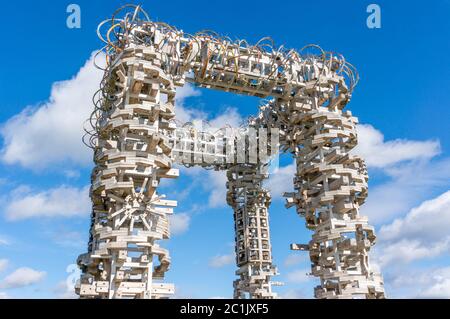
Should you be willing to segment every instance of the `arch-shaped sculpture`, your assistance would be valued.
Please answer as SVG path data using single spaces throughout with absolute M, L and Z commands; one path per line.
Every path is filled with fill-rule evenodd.
M 383 279 L 370 269 L 368 253 L 375 240 L 374 230 L 358 212 L 367 195 L 367 172 L 363 160 L 349 152 L 357 143 L 356 125 L 357 119 L 344 109 L 357 82 L 357 72 L 342 56 L 322 51 L 315 55 L 282 48 L 275 49 L 267 38 L 252 46 L 244 40 L 236 41 L 207 32 L 190 35 L 162 22 L 152 22 L 140 6 L 128 5 L 115 12 L 112 18 L 99 25 L 99 36 L 105 42 L 106 66 L 101 86 L 94 99 L 95 103 L 85 141 L 94 151 L 91 194 L 93 206 L 88 252 L 77 259 L 83 274 L 75 289 L 82 298 L 165 298 L 174 293 L 174 285 L 162 282 L 170 263 L 169 252 L 159 246 L 158 241 L 169 238 L 169 216 L 177 203 L 156 192 L 161 178 L 177 178 L 178 170 L 172 167 L 173 163 L 227 170 L 227 201 L 234 211 L 236 242 L 237 279 L 234 283 L 234 298 L 276 298 L 270 278 L 278 273 L 272 262 L 268 216 L 271 195 L 263 186 L 270 156 L 280 151 L 291 152 L 296 160 L 297 172 L 294 179 L 295 192 L 286 194 L 288 207 L 295 206 L 298 214 L 306 219 L 306 226 L 315 231 L 309 244 L 292 244 L 292 250 L 309 250 L 313 275 L 320 278 L 320 284 L 315 290 L 316 298 L 384 298 Z M 188 125 L 181 126 L 174 121 L 176 89 L 188 81 L 202 87 L 271 99 L 260 107 L 258 115 L 249 119 L 248 126 L 238 129 L 198 130 Z

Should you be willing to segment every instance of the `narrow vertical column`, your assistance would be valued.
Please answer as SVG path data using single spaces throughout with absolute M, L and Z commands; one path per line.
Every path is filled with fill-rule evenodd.
M 169 269 L 170 259 L 168 251 L 158 245 L 157 241 L 170 238 L 168 217 L 172 212 L 172 207 L 176 206 L 176 201 L 167 200 L 156 191 L 161 178 L 172 178 L 178 176 L 178 171 L 171 168 L 171 147 L 167 137 L 174 129 L 170 121 L 174 116 L 175 88 L 171 79 L 161 68 L 161 57 L 150 48 L 132 46 L 123 50 L 120 60 L 106 70 L 106 80 L 100 101 L 101 109 L 97 124 L 98 144 L 95 149 L 94 160 L 96 165 L 92 173 L 91 197 L 93 202 L 91 237 L 88 253 L 80 256 L 77 261 L 82 270 L 82 275 L 76 291 L 82 298 L 164 298 L 174 293 L 174 286 L 163 282 L 165 272 Z
M 345 105 L 341 96 L 331 96 L 329 103 L 324 99 L 319 99 L 319 92 L 328 92 L 324 88 L 314 87 L 311 95 L 296 101 L 283 102 L 285 109 L 289 109 L 291 127 L 289 133 L 291 148 L 295 156 L 297 172 L 294 181 L 295 193 L 287 194 L 287 206 L 296 206 L 298 214 L 306 218 L 306 227 L 314 231 L 312 239 L 308 245 L 292 244 L 293 250 L 309 250 L 312 266 L 312 274 L 320 278 L 320 285 L 315 288 L 315 298 L 385 298 L 382 277 L 370 269 L 368 253 L 375 241 L 374 228 L 368 224 L 368 219 L 360 215 L 359 210 L 366 198 L 368 177 L 366 167 L 362 159 L 349 153 L 357 143 L 356 125 L 357 119 L 348 111 L 341 110 Z
M 262 182 L 267 177 L 267 173 L 262 172 L 262 168 L 258 165 L 244 164 L 240 164 L 231 167 L 227 172 L 227 176 L 228 180 L 227 185 L 227 201 L 234 211 L 235 233 L 235 243 L 236 261 L 239 268 L 236 273 L 239 277 L 234 283 L 234 298 L 239 299 L 249 298 L 254 299 L 272 299 L 277 297 L 276 293 L 272 292 L 271 276 L 277 275 L 277 269 L 272 264 L 268 211 L 271 199 L 269 192 L 262 187 Z

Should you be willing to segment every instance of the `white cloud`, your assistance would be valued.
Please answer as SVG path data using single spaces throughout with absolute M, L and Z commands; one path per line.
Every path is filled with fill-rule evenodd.
M 363 156 L 369 167 L 369 174 L 373 177 L 373 173 L 382 175 L 387 178 L 381 183 L 369 188 L 369 196 L 361 211 L 363 215 L 367 215 L 372 223 L 379 224 L 389 222 L 394 218 L 404 214 L 413 207 L 442 189 L 442 187 L 448 187 L 448 181 L 450 177 L 450 158 L 434 159 L 440 152 L 440 142 L 434 140 L 416 141 L 400 139 L 385 141 L 382 133 L 369 125 L 358 125 L 359 144 L 353 152 Z
M 401 177 L 404 169 L 405 170 L 411 166 L 393 166 L 406 161 L 430 159 L 439 153 L 440 149 L 440 145 L 438 141 L 415 141 L 403 140 L 385 141 L 382 133 L 374 128 L 370 125 L 358 125 L 359 143 L 353 152 L 362 156 L 370 168 L 383 168 L 387 170 L 395 177 Z M 282 198 L 282 193 L 292 191 L 293 187 L 293 181 L 296 171 L 296 166 L 295 161 L 288 165 L 277 168 L 271 173 L 265 185 L 271 192 L 273 198 Z M 391 207 L 388 211 L 390 216 L 391 210 L 397 210 L 403 202 L 391 200 L 387 201 L 381 201 L 377 199 L 375 201 L 377 212 L 385 209 L 379 209 L 379 205 L 384 203 Z M 393 194 L 397 194 L 397 198 L 403 195 L 408 197 L 396 183 L 387 193 L 385 190 L 388 185 L 384 185 L 382 195 Z M 373 190 L 371 189 L 369 201 L 371 197 L 378 198 L 377 187 Z M 426 165 L 426 161 L 413 163 L 415 168 L 418 165 Z M 395 174 L 395 169 L 403 171 Z
M 0 299 L 11 299 L 11 298 L 8 294 L 4 292 L 0 292 Z
M 432 140 L 424 141 L 414 141 L 403 139 L 399 139 L 388 141 L 384 141 L 384 137 L 382 133 L 370 125 L 362 124 L 357 126 L 359 141 L 358 145 L 355 149 L 354 152 L 365 158 L 367 165 L 370 167 L 382 168 L 405 161 L 421 159 L 429 159 L 440 153 L 440 145 L 439 141 Z
M 87 166 L 91 164 L 92 158 L 92 151 L 82 143 L 83 129 L 84 123 L 89 117 L 93 109 L 92 97 L 99 87 L 103 72 L 93 65 L 94 52 L 84 65 L 72 79 L 54 83 L 48 101 L 40 105 L 32 107 L 26 107 L 22 112 L 11 118 L 2 126 L 0 133 L 4 140 L 4 146 L 1 152 L 1 160 L 9 164 L 19 164 L 27 168 L 38 170 L 63 163 Z M 176 106 L 177 118 L 182 122 L 192 121 L 196 118 L 205 118 L 205 114 L 199 110 L 185 108 L 183 104 L 186 98 L 200 95 L 200 91 L 196 90 L 192 85 L 187 84 L 183 87 L 177 89 Z M 68 178 L 75 178 L 80 174 L 75 170 L 67 169 L 62 171 Z M 103 61 L 103 55 L 98 55 L 97 63 Z
M 450 298 L 450 268 L 436 268 L 430 260 L 434 259 L 437 263 L 441 258 L 447 258 L 450 254 L 450 206 L 450 190 L 444 193 L 413 208 L 401 218 L 397 218 L 390 223 L 382 226 L 378 233 L 378 241 L 373 251 L 372 262 L 380 266 L 384 275 L 386 288 L 389 297 L 398 298 Z M 417 263 L 427 259 L 427 263 Z
M 0 288 L 6 289 L 13 288 L 23 287 L 32 285 L 41 281 L 46 276 L 46 272 L 34 270 L 33 268 L 23 267 L 16 270 L 12 273 L 3 279 L 0 283 Z
M 417 207 L 412 209 L 406 216 L 396 219 L 392 223 L 382 226 L 378 234 L 379 242 L 375 250 L 377 258 L 377 262 L 382 266 L 394 263 L 409 263 L 416 260 L 435 257 L 444 254 L 450 253 L 450 190 L 431 200 L 427 200 Z
M 79 297 L 75 292 L 74 287 L 73 285 L 69 285 L 66 280 L 63 280 L 58 283 L 54 290 L 54 291 L 56 298 L 61 299 L 76 299 Z
M 398 139 L 385 141 L 382 133 L 370 125 L 358 125 L 359 143 L 353 152 L 362 156 L 368 165 L 370 176 L 373 172 L 383 174 L 387 180 L 369 189 L 369 195 L 366 204 L 362 206 L 362 214 L 367 215 L 372 223 L 377 224 L 390 221 L 394 218 L 400 216 L 432 194 L 439 187 L 448 185 L 448 180 L 450 176 L 450 159 L 435 160 L 434 157 L 440 153 L 440 143 L 436 140 L 417 141 L 404 139 Z
M 63 169 L 63 174 L 69 179 L 76 179 L 80 177 L 80 172 L 76 170 L 68 169 L 64 170 Z
M 194 299 L 198 298 L 195 291 L 192 290 L 192 287 L 188 286 L 188 288 L 186 288 L 181 284 L 177 284 L 174 295 L 173 294 L 173 299 Z
M 304 283 L 309 281 L 312 279 L 310 275 L 309 276 L 310 270 L 302 269 L 298 270 L 297 270 L 287 273 L 286 276 L 287 281 L 291 283 Z
M 98 88 L 103 72 L 94 67 L 92 55 L 75 77 L 69 80 L 54 83 L 48 101 L 37 107 L 28 107 L 5 123 L 0 132 L 4 140 L 4 146 L 1 152 L 1 157 L 3 161 L 9 164 L 17 163 L 27 168 L 36 170 L 64 162 L 68 162 L 78 165 L 89 165 L 92 159 L 91 150 L 84 145 L 81 140 L 83 133 L 83 125 L 93 109 L 92 96 Z M 99 55 L 98 61 L 102 60 Z
M 188 108 L 184 105 L 186 98 L 193 97 L 201 95 L 200 91 L 196 89 L 192 84 L 186 83 L 183 87 L 177 88 L 176 95 L 175 107 L 176 119 L 182 123 L 191 122 L 197 119 L 203 118 L 207 115 L 205 113 L 197 109 L 193 108 Z
M 397 242 L 385 243 L 380 242 L 374 251 L 373 257 L 375 257 L 378 264 L 385 269 L 386 269 L 392 265 L 407 264 L 417 260 L 436 257 L 444 253 L 448 253 L 450 248 L 450 242 L 449 238 L 435 242 L 425 243 L 420 240 L 401 240 Z
M 440 160 L 436 160 L 425 162 L 416 162 L 400 165 L 389 169 L 383 170 L 389 180 L 377 185 L 369 188 L 369 196 L 366 203 L 362 207 L 362 214 L 369 216 L 371 223 L 379 224 L 392 221 L 393 218 L 400 216 L 406 213 L 412 208 L 433 195 L 437 192 L 448 189 L 450 177 L 450 158 Z
M 295 176 L 296 170 L 295 162 L 291 164 L 277 168 L 270 174 L 268 179 L 264 184 L 266 188 L 270 191 L 273 198 L 276 199 L 282 198 L 283 193 L 293 191 L 293 180 Z
M 309 256 L 306 254 L 302 253 L 298 252 L 300 253 L 293 253 L 288 255 L 285 260 L 284 263 L 285 266 L 288 267 L 294 266 L 308 261 L 309 263 Z
M 450 298 L 450 267 L 424 267 L 426 268 L 414 269 L 401 269 L 398 273 L 393 275 L 391 279 L 388 283 L 388 297 L 399 298 Z
M 311 298 L 307 296 L 303 290 L 290 289 L 285 292 L 280 294 L 280 298 L 283 299 L 307 299 Z
M 210 192 L 208 203 L 209 207 L 214 208 L 224 206 L 226 205 L 226 191 L 227 193 L 226 185 L 227 179 L 225 171 L 208 171 L 207 177 L 204 184 Z
M 175 235 L 179 235 L 186 232 L 189 228 L 191 219 L 191 215 L 184 213 L 175 213 L 174 215 L 170 216 L 170 225 L 171 233 Z
M 220 114 L 211 120 L 209 121 L 209 125 L 213 128 L 220 128 L 228 126 L 235 128 L 240 127 L 243 122 L 243 119 L 236 108 L 232 107 L 229 107 L 225 109 L 225 111 L 221 114 Z
M 396 219 L 395 221 L 388 225 L 381 227 L 379 234 L 384 240 L 396 240 L 402 238 L 415 239 L 420 238 L 429 241 L 438 240 L 450 235 L 450 190 L 435 198 L 424 202 L 419 206 L 414 208 L 403 218 Z
M 419 293 L 419 297 L 430 298 L 450 298 L 450 276 L 446 278 L 434 278 L 434 282 L 430 287 L 426 289 L 420 294 Z
M 89 198 L 89 187 L 77 188 L 65 186 L 55 188 L 36 193 L 32 193 L 26 189 L 22 189 L 19 191 L 13 192 L 10 203 L 8 203 L 5 209 L 5 215 L 8 220 L 14 221 L 37 217 L 67 217 L 80 216 L 88 214 L 91 206 Z
M 176 102 L 180 105 L 180 103 L 182 107 L 184 104 L 185 99 L 191 97 L 200 96 L 201 94 L 200 90 L 196 89 L 196 87 L 190 83 L 186 83 L 183 87 L 178 87 L 176 90 Z
M 177 88 L 176 99 L 176 106 L 175 111 L 176 115 L 176 119 L 182 123 L 192 122 L 197 128 L 203 128 L 202 125 L 203 121 L 207 121 L 210 127 L 216 129 L 226 126 L 239 127 L 243 121 L 243 119 L 236 108 L 232 107 L 228 107 L 220 114 L 213 118 L 209 118 L 208 114 L 196 108 L 185 106 L 185 100 L 190 97 L 200 96 L 201 92 L 192 85 L 188 83 L 181 88 Z
M 370 176 L 374 168 L 376 173 L 380 173 L 387 177 L 387 180 L 369 189 L 369 195 L 366 204 L 362 206 L 362 214 L 367 215 L 372 223 L 377 224 L 390 221 L 394 218 L 400 216 L 416 205 L 430 196 L 440 187 L 447 186 L 450 175 L 450 159 L 435 160 L 434 157 L 439 154 L 441 150 L 439 141 L 435 140 L 415 141 L 416 140 L 398 139 L 385 141 L 382 133 L 370 125 L 358 125 L 359 144 L 353 152 L 362 156 L 368 165 Z
M 215 268 L 220 268 L 234 263 L 235 259 L 235 255 L 233 254 L 230 254 L 226 255 L 218 255 L 210 259 L 208 264 L 209 264 L 210 267 Z
M 9 260 L 7 259 L 0 259 L 0 272 L 4 271 L 7 267 L 9 263 Z

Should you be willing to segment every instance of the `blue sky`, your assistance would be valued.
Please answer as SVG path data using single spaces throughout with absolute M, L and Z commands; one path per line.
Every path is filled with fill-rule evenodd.
M 348 107 L 363 123 L 359 129 L 361 144 L 357 152 L 367 158 L 371 178 L 369 199 L 363 210 L 378 230 L 378 242 L 371 261 L 384 273 L 387 297 L 450 297 L 450 109 L 449 22 L 450 2 L 445 0 L 426 1 L 257 1 L 240 1 L 214 2 L 201 0 L 192 2 L 143 1 L 144 7 L 153 19 L 170 23 L 189 33 L 207 29 L 236 38 L 245 38 L 251 43 L 270 35 L 276 44 L 298 49 L 311 42 L 321 45 L 324 49 L 341 53 L 358 68 L 361 80 Z M 69 275 L 66 270 L 86 248 L 90 206 L 87 191 L 92 164 L 90 151 L 81 144 L 81 127 L 90 110 L 90 96 L 96 88 L 101 75 L 92 67 L 91 54 L 102 45 L 96 35 L 96 26 L 125 1 L 75 1 L 81 8 L 81 29 L 67 29 L 66 24 L 66 1 L 23 1 L 3 3 L 3 23 L 10 35 L 0 51 L 2 62 L 0 81 L 0 190 L 0 297 L 53 298 L 71 296 L 63 284 Z M 173 262 L 167 280 L 176 284 L 178 297 L 231 297 L 234 276 L 232 211 L 225 204 L 223 174 L 194 169 L 181 171 L 181 178 L 163 185 L 168 199 L 178 199 L 173 238 L 168 242 Z M 285 282 L 285 286 L 275 288 L 282 297 L 310 298 L 316 281 L 306 276 L 309 266 L 307 255 L 288 251 L 291 242 L 306 243 L 310 235 L 293 209 L 285 210 L 280 193 L 290 190 L 293 168 L 289 156 L 283 156 L 280 170 L 268 183 L 274 197 L 271 209 L 271 229 L 274 259 L 281 273 L 277 280 Z M 205 119 L 236 124 L 257 111 L 258 99 L 187 87 L 176 108 L 183 119 Z M 372 2 L 381 5 L 382 29 L 368 29 L 366 7 Z

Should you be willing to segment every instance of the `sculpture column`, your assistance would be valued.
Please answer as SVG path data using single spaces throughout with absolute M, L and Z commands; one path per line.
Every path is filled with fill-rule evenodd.
M 276 267 L 272 265 L 272 261 L 269 226 L 269 219 L 268 212 L 271 199 L 270 194 L 267 190 L 262 187 L 263 180 L 267 178 L 268 174 L 262 171 L 264 169 L 258 165 L 248 164 L 239 164 L 228 168 L 227 175 L 228 180 L 227 185 L 227 203 L 232 207 L 234 212 L 235 232 L 235 241 L 236 263 L 239 268 L 235 273 L 240 277 L 233 282 L 234 290 L 234 298 L 239 299 L 244 299 L 247 297 L 251 299 L 272 299 L 277 297 L 276 293 L 272 292 L 272 288 L 271 277 L 278 274 Z
M 101 109 L 97 124 L 98 144 L 95 149 L 94 160 L 96 165 L 92 173 L 91 197 L 93 202 L 91 237 L 88 253 L 80 256 L 77 261 L 83 273 L 76 289 L 81 298 L 164 298 L 174 293 L 174 286 L 163 282 L 165 272 L 169 269 L 170 259 L 168 251 L 158 245 L 158 241 L 170 238 L 168 217 L 177 201 L 167 200 L 156 191 L 161 178 L 173 178 L 178 176 L 178 171 L 171 168 L 171 148 L 168 137 L 174 128 L 170 121 L 174 116 L 175 87 L 171 79 L 161 68 L 161 57 L 150 47 L 130 46 L 122 51 L 120 59 L 106 70 L 106 80 L 100 101 Z
M 305 218 L 307 228 L 315 231 L 308 245 L 292 244 L 292 250 L 309 250 L 312 266 L 312 274 L 320 279 L 320 285 L 315 288 L 315 298 L 384 298 L 384 290 L 381 275 L 374 273 L 370 268 L 368 252 L 375 241 L 374 228 L 369 225 L 367 217 L 361 216 L 359 210 L 367 196 L 367 185 L 368 177 L 366 167 L 362 159 L 349 153 L 357 145 L 356 120 L 349 111 L 342 111 L 344 105 L 342 96 L 334 97 L 324 106 L 326 101 L 318 97 L 320 91 L 324 93 L 323 87 L 314 86 L 309 97 L 282 103 L 289 109 L 291 127 L 289 133 L 291 145 L 296 161 L 296 175 L 294 181 L 295 193 L 287 194 L 287 207 L 296 206 L 298 214 Z

